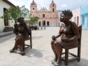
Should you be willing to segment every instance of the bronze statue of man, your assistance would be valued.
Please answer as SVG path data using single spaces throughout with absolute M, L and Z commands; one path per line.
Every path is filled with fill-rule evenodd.
M 24 19 L 25 18 L 21 17 L 19 18 L 18 18 L 17 22 L 14 26 L 14 32 L 16 35 L 15 44 L 13 48 L 11 48 L 13 49 L 9 51 L 12 53 L 13 52 L 19 48 L 20 49 L 20 53 L 21 55 L 25 55 L 25 51 L 24 53 L 25 47 L 25 40 L 28 40 L 29 39 L 29 35 L 28 31 L 29 33 L 27 25 L 25 24 Z
M 54 64 L 58 66 L 60 62 L 62 53 L 62 47 L 60 46 L 70 47 L 78 44 L 79 32 L 77 25 L 75 24 L 76 23 L 69 20 L 71 19 L 73 15 L 71 11 L 69 10 L 66 10 L 62 11 L 60 18 L 60 21 L 64 23 L 60 26 L 59 35 L 55 36 L 52 36 L 51 47 L 55 55 L 55 59 L 51 62 Z M 60 37 L 60 39 L 58 40 L 55 39 L 57 38 Z

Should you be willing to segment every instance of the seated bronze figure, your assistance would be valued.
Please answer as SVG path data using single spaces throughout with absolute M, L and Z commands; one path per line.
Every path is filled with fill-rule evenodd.
M 51 47 L 55 55 L 55 59 L 51 62 L 54 64 L 58 66 L 59 66 L 61 58 L 62 52 L 62 46 L 69 47 L 74 46 L 78 44 L 79 32 L 77 25 L 75 24 L 76 23 L 69 20 L 71 19 L 73 15 L 71 11 L 69 10 L 65 10 L 63 11 L 62 11 L 60 19 L 61 23 L 62 22 L 64 23 L 60 26 L 59 35 L 55 36 L 52 36 Z M 56 38 L 57 38 L 60 37 L 60 39 L 56 40 Z
M 25 55 L 25 51 L 24 53 L 25 47 L 25 40 L 28 40 L 29 39 L 29 35 L 30 33 L 28 29 L 26 23 L 25 25 L 24 19 L 25 18 L 22 17 L 18 18 L 17 22 L 14 26 L 14 32 L 16 35 L 14 48 L 13 46 L 12 50 L 10 50 L 11 53 L 18 49 L 20 49 L 20 53 L 21 55 Z

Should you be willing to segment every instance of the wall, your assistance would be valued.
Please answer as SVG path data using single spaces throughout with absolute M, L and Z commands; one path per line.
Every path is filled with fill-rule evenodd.
M 81 20 L 82 28 L 84 29 L 88 28 L 88 5 L 81 7 L 80 12 L 81 19 L 79 20 Z M 82 16 L 84 16 L 84 23 L 83 25 Z
M 71 20 L 77 24 L 79 27 L 80 23 L 80 6 L 79 8 L 72 10 L 73 16 Z M 77 22 L 77 17 L 79 17 L 79 20 Z
M 88 5 L 81 7 L 80 12 L 81 15 L 88 13 Z
M 7 8 L 7 9 L 11 6 L 9 5 L 3 1 L 1 0 L 0 1 L 0 17 L 2 16 L 4 12 L 3 13 L 3 8 Z M 5 26 L 4 25 L 4 19 L 0 18 L 0 28 L 0 32 L 2 32 Z M 9 19 L 9 26 L 13 26 L 14 22 L 12 23 L 11 19 L 10 21 Z

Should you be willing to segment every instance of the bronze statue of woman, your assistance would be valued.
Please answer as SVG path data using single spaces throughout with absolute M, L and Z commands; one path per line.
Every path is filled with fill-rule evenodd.
M 73 46 L 78 44 L 79 32 L 77 25 L 75 24 L 76 23 L 69 20 L 71 19 L 73 15 L 71 11 L 69 10 L 66 10 L 62 11 L 62 12 L 60 16 L 60 21 L 64 23 L 60 26 L 59 35 L 55 36 L 52 36 L 51 47 L 55 55 L 55 59 L 51 62 L 57 66 L 59 66 L 60 60 L 61 60 L 62 50 L 62 46 L 69 47 Z M 58 40 L 55 39 L 57 38 L 60 37 L 60 39 Z
M 27 25 L 25 24 L 24 19 L 25 18 L 22 17 L 18 18 L 17 23 L 17 24 L 14 25 L 14 32 L 16 35 L 15 44 L 13 48 L 11 49 L 13 50 L 10 50 L 11 53 L 18 49 L 19 47 L 20 51 L 20 54 L 23 55 L 25 54 L 24 49 L 25 51 L 24 47 L 25 49 L 25 40 L 28 40 L 29 38 Z

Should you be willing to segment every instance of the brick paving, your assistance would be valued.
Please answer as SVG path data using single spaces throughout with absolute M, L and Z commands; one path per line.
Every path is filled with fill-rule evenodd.
M 57 35 L 58 33 L 59 28 L 57 27 L 50 27 L 46 28 L 46 30 L 39 30 L 31 32 L 33 33 L 33 49 L 28 48 L 25 52 L 27 54 L 24 56 L 19 55 L 21 54 L 15 53 L 9 53 L 9 50 L 13 47 L 14 43 L 15 36 L 13 33 L 12 35 L 1 38 L 0 39 L 0 66 L 53 66 L 51 63 L 51 61 L 54 57 L 54 55 L 51 49 L 50 40 L 51 42 L 51 36 L 53 35 Z M 88 33 L 88 30 L 83 30 L 82 35 L 82 46 L 81 57 L 81 61 L 79 62 L 74 61 L 74 62 L 69 63 L 69 65 L 67 66 L 88 66 L 87 63 L 88 65 L 88 51 L 87 53 L 88 49 L 88 43 L 87 45 L 88 41 L 88 35 L 87 37 Z M 77 49 L 72 49 L 71 52 L 73 53 L 77 53 L 76 50 Z M 64 65 L 63 61 L 61 66 L 65 66 Z M 26 43 L 29 43 L 29 41 L 26 41 Z

